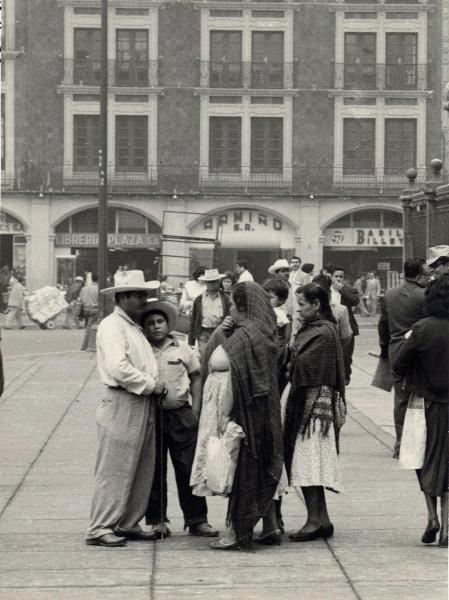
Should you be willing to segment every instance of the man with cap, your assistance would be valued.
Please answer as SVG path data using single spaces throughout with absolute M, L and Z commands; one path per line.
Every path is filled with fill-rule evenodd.
M 205 271 L 204 275 L 198 277 L 198 281 L 206 282 L 206 290 L 197 297 L 194 302 L 191 316 L 189 337 L 188 339 L 189 345 L 193 346 L 197 340 L 200 357 L 202 357 L 206 346 L 214 330 L 218 327 L 229 312 L 230 302 L 227 296 L 220 288 L 220 280 L 225 276 L 219 273 L 218 269 L 210 269 Z
M 428 267 L 433 271 L 431 279 L 441 276 L 442 274 L 449 273 L 449 245 L 440 245 L 440 246 L 429 247 L 429 258 L 427 262 Z
M 176 307 L 169 302 L 150 299 L 141 320 L 145 335 L 152 347 L 158 366 L 160 378 L 166 382 L 166 394 L 160 398 L 159 405 L 156 410 L 156 462 L 152 490 L 146 513 L 146 523 L 153 525 L 153 531 L 158 538 L 169 537 L 171 533 L 167 525 L 167 452 L 169 451 L 175 473 L 179 501 L 184 517 L 185 524 L 192 536 L 215 537 L 220 533 L 207 523 L 207 506 L 205 498 L 193 495 L 189 482 L 194 458 L 197 439 L 198 418 L 201 407 L 201 387 L 200 364 L 195 352 L 187 343 L 178 340 L 171 333 L 175 328 L 177 317 Z
M 156 540 L 155 533 L 144 532 L 138 524 L 145 514 L 152 486 L 155 458 L 155 400 L 165 392 L 165 385 L 158 377 L 157 362 L 138 322 L 146 303 L 148 292 L 159 287 L 159 281 L 145 283 L 143 271 L 118 271 L 114 276 L 114 286 L 100 291 L 105 294 L 114 295 L 116 305 L 114 311 L 100 322 L 97 333 L 97 365 L 101 381 L 108 389 L 96 412 L 97 432 L 99 443 L 95 471 L 94 491 L 86 540 L 87 545 L 112 547 L 125 545 L 128 540 Z

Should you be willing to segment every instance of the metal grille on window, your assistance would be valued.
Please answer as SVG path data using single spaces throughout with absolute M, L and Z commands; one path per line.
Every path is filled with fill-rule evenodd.
M 355 119 L 349 118 L 344 120 L 343 160 L 343 175 L 375 174 L 375 119 Z
M 129 172 L 140 173 L 147 172 L 148 168 L 148 123 L 147 116 L 124 115 L 116 116 L 116 172 Z
M 403 175 L 406 170 L 412 167 L 416 167 L 416 119 L 385 119 L 385 174 Z
M 73 150 L 74 170 L 80 171 L 85 170 L 92 171 L 98 168 L 98 152 L 100 145 L 100 130 L 99 115 L 74 115 L 74 146 Z
M 278 117 L 273 118 L 257 117 L 251 117 L 251 173 L 282 173 L 283 155 L 282 149 L 283 135 L 283 119 Z
M 241 173 L 241 117 L 210 117 L 209 124 L 209 169 L 210 173 Z

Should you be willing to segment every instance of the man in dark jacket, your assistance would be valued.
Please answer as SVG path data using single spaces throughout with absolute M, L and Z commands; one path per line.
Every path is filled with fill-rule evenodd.
M 398 287 L 388 290 L 381 305 L 381 314 L 378 327 L 381 348 L 385 357 L 385 350 L 388 346 L 388 357 L 391 366 L 404 342 L 404 336 L 416 322 L 424 317 L 424 297 L 425 291 L 423 286 L 426 282 L 424 260 L 419 258 L 411 258 L 404 261 L 404 282 Z M 403 426 L 409 395 L 402 387 L 402 378 L 397 376 L 393 372 L 394 398 L 394 416 L 396 435 L 396 440 L 393 454 L 393 458 L 398 458 Z
M 192 347 L 197 340 L 200 357 L 202 357 L 206 346 L 213 332 L 228 314 L 230 306 L 230 302 L 225 293 L 220 288 L 220 280 L 225 276 L 219 273 L 218 269 L 205 270 L 204 274 L 197 279 L 206 283 L 206 290 L 194 300 L 190 324 L 190 329 L 188 341 Z
M 353 335 L 351 341 L 343 348 L 346 374 L 346 384 L 350 382 L 352 360 L 355 343 L 355 336 L 359 336 L 359 328 L 353 310 L 354 307 L 358 306 L 360 299 L 358 292 L 345 283 L 345 271 L 343 267 L 333 267 L 332 272 L 331 304 L 336 305 L 340 304 L 347 307 L 350 325 Z

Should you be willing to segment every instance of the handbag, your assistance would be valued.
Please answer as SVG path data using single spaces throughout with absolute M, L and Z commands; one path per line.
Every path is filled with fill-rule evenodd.
M 244 436 L 242 428 L 231 420 L 227 425 L 225 432 L 221 437 L 217 436 L 211 436 L 208 441 L 207 447 L 205 471 L 206 484 L 209 490 L 214 494 L 223 496 L 227 496 L 231 493 L 237 462 L 241 440 Z
M 409 400 L 406 412 L 401 440 L 399 459 L 399 467 L 402 469 L 419 469 L 423 466 L 426 446 L 427 430 L 425 415 L 425 411 L 424 398 L 423 398 L 412 393 Z
M 178 315 L 177 321 L 176 324 L 176 331 L 183 334 L 188 335 L 190 331 L 190 315 L 189 315 L 181 310 Z
M 387 392 L 391 392 L 393 385 L 393 379 L 389 362 L 386 358 L 379 357 L 377 366 L 371 385 L 380 389 Z

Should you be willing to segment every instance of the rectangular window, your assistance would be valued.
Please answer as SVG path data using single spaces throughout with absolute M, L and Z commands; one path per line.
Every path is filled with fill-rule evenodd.
M 100 119 L 99 115 L 74 115 L 73 140 L 73 167 L 75 171 L 93 171 L 98 169 L 98 152 L 100 145 Z
M 362 119 L 344 118 L 343 145 L 343 175 L 362 174 L 375 174 L 375 119 Z
M 399 90 L 406 89 L 417 89 L 417 50 L 418 38 L 416 33 L 386 33 L 386 88 Z
M 1 170 L 4 171 L 5 169 L 5 154 L 6 150 L 5 135 L 5 95 L 1 93 L 1 121 L 0 125 L 1 129 Z
M 97 28 L 74 28 L 74 68 L 73 70 L 74 84 L 85 85 L 99 85 L 101 77 L 101 30 Z
M 417 126 L 416 119 L 385 119 L 385 174 L 403 175 L 407 169 L 416 167 Z
M 209 169 L 210 173 L 241 173 L 241 117 L 210 117 L 209 122 Z
M 222 31 L 216 30 L 210 32 L 210 66 L 209 75 L 210 87 L 233 88 L 238 88 L 242 86 L 242 31 Z
M 258 89 L 282 89 L 284 86 L 284 36 L 283 32 L 277 32 L 257 31 L 252 33 L 252 75 L 251 87 Z
M 115 164 L 117 172 L 148 172 L 148 120 L 147 116 L 124 115 L 116 116 Z
M 148 30 L 127 29 L 116 29 L 116 85 L 121 86 L 144 86 L 149 84 L 149 65 L 148 42 Z
M 283 119 L 278 117 L 273 118 L 257 117 L 251 118 L 251 173 L 282 173 L 283 159 Z
M 376 33 L 345 33 L 345 40 L 344 84 L 345 89 L 376 89 Z

